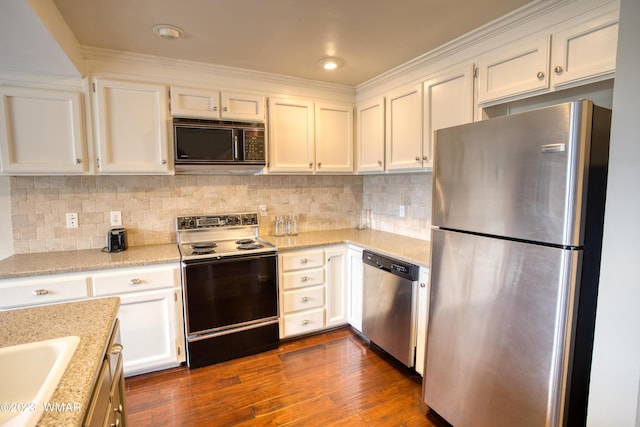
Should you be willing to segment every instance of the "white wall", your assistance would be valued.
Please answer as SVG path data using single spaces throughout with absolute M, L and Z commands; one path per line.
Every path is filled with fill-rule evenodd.
M 10 190 L 9 181 L 9 177 L 4 176 L 0 176 L 0 260 L 5 258 L 13 254 L 12 227 Z
M 640 426 L 638 415 L 640 375 L 640 281 L 638 272 L 640 232 L 638 221 L 640 217 L 640 199 L 637 194 L 640 181 L 640 142 L 639 131 L 640 109 L 638 105 L 640 98 L 640 84 L 637 79 L 640 68 L 640 50 L 637 45 L 640 38 L 640 2 L 636 0 L 622 0 L 621 4 L 618 55 L 613 100 L 613 110 L 609 176 L 603 244 L 603 254 L 599 290 L 588 414 L 588 427 L 625 427 Z

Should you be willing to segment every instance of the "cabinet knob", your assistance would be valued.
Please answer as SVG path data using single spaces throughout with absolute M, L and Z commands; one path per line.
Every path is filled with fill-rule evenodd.
M 45 289 L 37 289 L 33 291 L 32 290 L 32 295 L 37 296 L 44 295 L 48 294 L 49 291 Z
M 167 165 L 167 160 L 165 159 L 164 158 L 161 162 L 161 164 L 165 165 L 166 163 Z
M 303 296 L 300 300 L 301 303 L 307 303 L 310 299 L 309 297 L 305 296 L 304 298 Z
M 560 66 L 556 66 L 554 69 L 554 70 L 556 74 L 560 74 L 564 71 L 562 67 Z
M 143 281 L 141 279 L 135 278 L 133 279 L 131 279 L 129 283 L 129 286 L 134 286 L 142 284 Z
M 307 282 L 309 279 L 309 277 L 305 276 L 304 276 L 300 278 L 300 281 L 303 282 Z
M 118 404 L 118 406 L 114 408 L 114 412 L 117 413 L 123 413 L 124 409 L 122 404 Z
M 312 169 L 313 168 L 313 164 L 311 161 L 309 164 L 309 168 Z
M 421 162 L 421 157 L 420 156 L 416 156 L 415 159 L 415 160 L 419 162 L 420 160 Z
M 300 263 L 302 264 L 306 264 L 309 260 L 306 258 L 302 258 L 301 260 L 300 258 Z
M 76 164 L 81 164 L 82 162 L 83 161 L 79 158 L 76 158 L 74 162 Z
M 305 326 L 309 324 L 310 322 L 311 321 L 305 319 L 303 320 L 299 323 L 303 326 Z
M 545 73 L 541 71 L 537 73 L 537 78 L 539 79 L 543 79 L 545 77 Z
M 217 112 L 218 111 L 218 107 L 216 106 L 215 105 L 212 109 L 212 111 Z
M 123 346 L 121 344 L 117 343 L 111 347 L 110 353 L 115 355 L 116 354 L 120 354 L 122 351 L 123 350 Z
M 421 288 L 425 288 L 426 286 L 427 285 L 423 282 L 421 282 L 420 285 Z
M 225 107 L 223 107 L 223 111 L 226 112 L 228 111 L 228 109 L 225 105 Z
M 428 160 L 428 156 L 423 156 L 422 159 L 423 161 L 427 161 Z
M 380 160 L 378 160 L 378 166 L 382 166 L 382 161 Z
M 318 168 L 321 168 L 321 163 L 320 161 L 317 165 Z

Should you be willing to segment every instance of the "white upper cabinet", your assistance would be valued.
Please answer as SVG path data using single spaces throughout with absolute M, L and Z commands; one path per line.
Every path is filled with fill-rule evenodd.
M 222 104 L 221 117 L 224 120 L 233 120 L 255 122 L 264 122 L 265 117 L 264 112 L 264 97 L 256 95 L 223 91 L 221 94 L 221 106 Z
M 447 70 L 431 77 L 423 84 L 423 110 L 424 114 L 423 127 L 424 131 L 422 156 L 423 160 L 423 168 L 433 168 L 433 153 L 434 131 L 438 129 L 469 123 L 473 121 L 474 101 L 474 65 L 466 65 Z
M 315 147 L 314 146 L 314 106 L 311 100 L 299 100 L 283 98 L 269 98 L 269 171 L 274 172 L 299 172 L 308 173 L 313 172 Z
M 90 171 L 85 134 L 82 93 L 73 91 L 64 91 L 2 86 L 0 90 L 0 168 L 1 174 L 21 175 L 85 174 Z
M 384 97 L 378 97 L 357 105 L 357 173 L 372 172 L 384 172 L 385 142 L 385 101 Z
M 315 107 L 315 173 L 353 173 L 353 150 L 354 146 L 353 135 L 353 105 L 325 103 L 316 102 Z
M 618 25 L 617 10 L 586 19 L 578 18 L 568 22 L 558 31 L 551 33 L 539 33 L 510 44 L 479 60 L 478 91 L 478 103 L 487 105 L 500 101 L 519 98 L 525 95 L 530 96 L 552 90 L 589 83 L 613 77 L 615 71 Z
M 215 120 L 229 120 L 253 122 L 264 122 L 264 96 L 232 92 L 223 92 L 199 88 L 191 88 L 171 86 L 170 91 L 170 107 L 171 115 L 175 117 L 182 117 Z
M 618 14 L 609 14 L 595 20 L 579 24 L 571 27 L 566 30 L 555 33 L 552 38 L 552 53 L 551 72 L 553 84 L 557 86 L 587 80 L 606 78 L 611 77 L 615 69 L 618 28 Z
M 93 83 L 95 120 L 94 129 L 96 144 L 98 172 L 104 174 L 169 174 L 172 170 L 172 160 L 170 156 L 168 133 L 169 121 L 168 110 L 167 89 L 165 85 L 111 80 L 95 79 Z
M 189 88 L 175 86 L 171 86 L 170 91 L 170 107 L 171 115 L 176 117 L 197 118 L 216 120 L 220 118 L 220 93 L 217 91 L 203 89 Z
M 386 171 L 403 170 L 420 170 L 422 166 L 422 84 L 402 87 L 387 94 L 386 131 Z
M 478 91 L 478 101 L 481 103 L 540 90 L 546 90 L 549 86 L 549 57 L 550 35 L 541 36 L 536 36 L 513 43 L 501 49 L 492 56 L 479 60 Z

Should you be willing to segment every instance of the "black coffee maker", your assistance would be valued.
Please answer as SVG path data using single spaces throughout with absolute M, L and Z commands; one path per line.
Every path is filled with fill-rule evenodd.
M 126 228 L 112 228 L 107 234 L 107 244 L 106 248 L 105 248 L 107 252 L 120 252 L 127 249 Z

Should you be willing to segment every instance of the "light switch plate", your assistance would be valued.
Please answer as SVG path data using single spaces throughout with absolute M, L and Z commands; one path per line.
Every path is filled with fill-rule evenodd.
M 110 218 L 111 226 L 121 226 L 122 222 L 121 211 L 111 211 L 110 214 Z
M 66 224 L 67 228 L 78 228 L 78 214 L 76 213 L 66 213 Z

